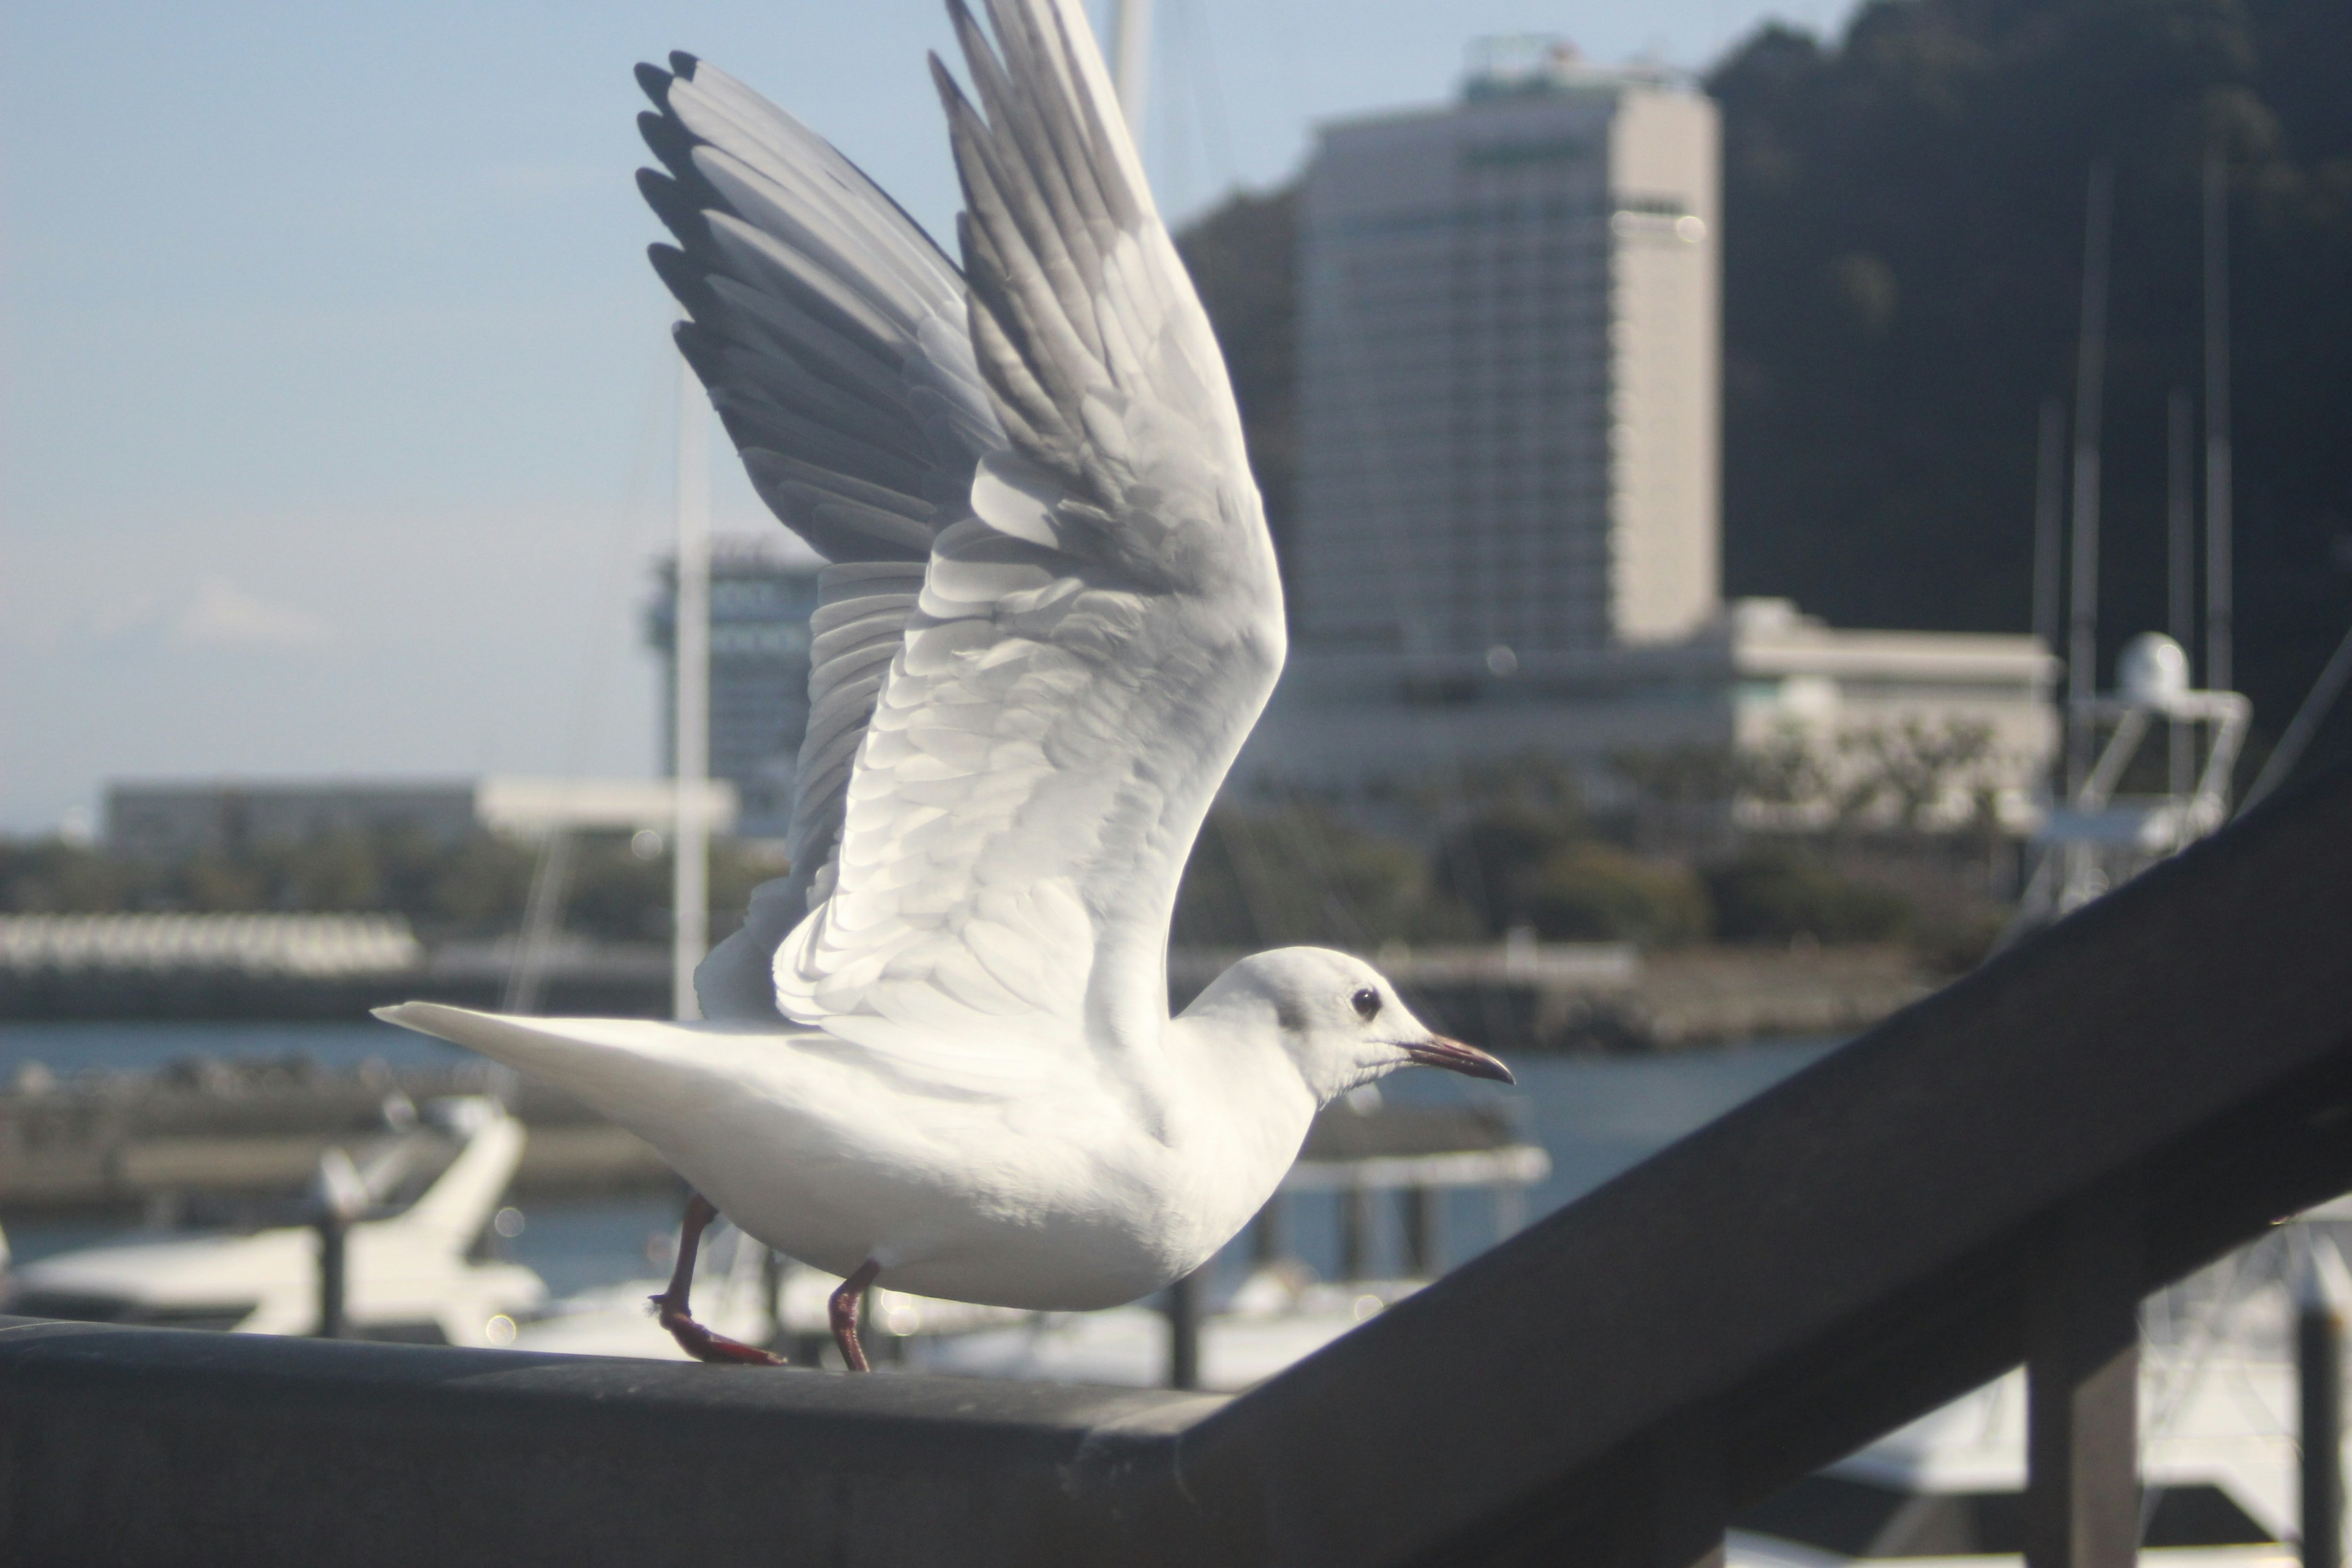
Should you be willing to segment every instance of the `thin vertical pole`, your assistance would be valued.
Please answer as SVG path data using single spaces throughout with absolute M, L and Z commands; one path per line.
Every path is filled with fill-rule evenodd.
M 1370 1276 L 1373 1218 L 1371 1195 L 1369 1189 L 1350 1186 L 1339 1191 L 1339 1277 L 1344 1280 L 1355 1280 Z
M 708 823 L 704 812 L 709 770 L 709 584 L 708 407 L 696 373 L 681 359 L 676 494 L 676 543 L 674 772 L 676 826 L 673 850 L 673 1016 L 689 1020 L 701 1016 L 692 978 L 708 945 Z
M 1202 1279 L 1208 1266 L 1202 1267 L 1169 1286 L 1166 1308 L 1170 1329 L 1169 1388 L 1189 1390 L 1200 1387 Z
M 346 1300 L 349 1223 L 344 1215 L 330 1205 L 316 1221 L 319 1251 L 318 1292 L 319 1300 L 315 1337 L 338 1340 L 346 1331 Z
M 2042 403 L 2037 453 L 2032 595 L 2032 630 L 2053 653 L 2060 647 L 2063 635 L 2061 600 L 2065 498 L 2064 405 L 2053 395 Z
M 2302 1568 L 2342 1568 L 2344 1490 L 2341 1458 L 2344 1315 L 2352 1286 L 2331 1240 L 2305 1224 L 2294 1240 L 2300 1243 L 2294 1292 L 2297 1313 L 2301 1531 Z
M 2068 653 L 2068 788 L 2071 795 L 2089 773 L 2094 739 L 2087 704 L 2097 689 L 2096 639 L 2100 509 L 2100 431 L 2102 419 L 2113 180 L 2111 165 L 2101 160 L 2092 170 L 2086 204 L 2084 268 L 2076 381 L 2073 484 L 2072 596 Z
M 1444 1271 L 1444 1190 L 1419 1185 L 1400 1191 L 1405 1243 L 1407 1272 L 1419 1279 L 1435 1279 Z
M 789 1351 L 790 1332 L 783 1306 L 786 1280 L 793 1264 L 786 1256 L 772 1248 L 761 1247 L 761 1299 L 763 1314 L 770 1328 L 764 1342 L 766 1348 L 781 1356 Z M 742 1244 L 749 1245 L 748 1237 Z
M 2137 1559 L 2140 1525 L 2137 1421 L 2138 1356 L 2137 1305 L 2141 1270 L 2138 1194 L 2124 1182 L 2071 1201 L 2055 1215 L 2032 1263 L 2027 1300 L 2028 1381 L 2025 1556 L 2029 1568 L 2130 1568 Z
M 2169 398 L 2167 443 L 2168 616 L 2168 633 L 2185 653 L 2193 647 L 2195 584 L 2195 521 L 2193 496 L 2193 406 L 2187 388 L 2175 388 Z M 2168 793 L 2176 798 L 2185 795 L 2192 786 L 2194 732 L 2189 723 L 2168 717 Z
M 522 931 L 509 973 L 500 1010 L 509 1014 L 529 1015 L 538 1012 L 544 994 L 546 975 L 567 895 L 572 833 L 569 825 L 552 826 L 541 845 L 527 901 Z
M 2032 598 L 2032 628 L 2046 654 L 2054 656 L 2061 646 L 2063 634 L 2063 583 L 2065 515 L 2065 414 L 2062 400 L 2047 395 L 2042 402 L 2037 448 Z M 2059 776 L 2060 754 L 2053 751 L 2041 783 L 2053 797 L 2058 795 L 2064 781 Z
M 2240 806 L 2241 813 L 2251 810 L 2281 784 L 2294 767 L 2319 726 L 2332 710 L 2347 682 L 2352 680 L 2352 629 L 2348 629 L 2260 771 Z
M 1144 138 L 1148 95 L 1153 0 L 1115 0 L 1113 50 L 1114 84 L 1130 135 L 1139 150 Z
M 1278 1189 L 1263 1205 L 1252 1228 L 1252 1259 L 1255 1267 L 1265 1268 L 1290 1257 L 1287 1196 Z
M 2207 555 L 2207 649 L 2204 686 L 2214 690 L 2234 690 L 2233 638 L 2232 469 L 2227 237 L 2227 167 L 2220 148 L 2209 150 L 2204 171 L 2204 335 Z

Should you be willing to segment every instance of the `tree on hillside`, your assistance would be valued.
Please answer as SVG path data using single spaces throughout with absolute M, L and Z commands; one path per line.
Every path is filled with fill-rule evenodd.
M 1783 27 L 1767 28 L 1710 75 L 1726 125 L 1726 569 L 1733 592 L 1790 594 L 1837 624 L 2023 629 L 2028 613 L 2035 424 L 2042 397 L 2071 394 L 2086 184 L 2094 161 L 2110 161 L 2116 176 L 2105 454 L 2103 641 L 2109 649 L 2163 619 L 2164 405 L 2173 388 L 2200 386 L 2200 174 L 2210 146 L 2229 166 L 2235 358 L 2240 676 L 2271 733 L 2283 726 L 2352 610 L 2352 476 L 2339 432 L 2352 414 L 2352 7 L 2295 0 L 1874 0 L 1833 48 Z

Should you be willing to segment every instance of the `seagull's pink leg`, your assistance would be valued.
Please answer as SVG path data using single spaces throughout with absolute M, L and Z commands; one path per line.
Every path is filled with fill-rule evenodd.
M 878 1262 L 869 1258 L 829 1298 L 829 1319 L 836 1342 L 849 1368 L 860 1373 L 870 1370 L 857 1336 L 857 1321 L 864 1296 L 880 1270 Z
M 698 1193 L 691 1196 L 684 1215 L 676 1266 L 666 1292 L 650 1298 L 657 1310 L 658 1321 L 686 1352 L 701 1362 L 765 1365 L 784 1365 L 782 1358 L 767 1351 L 747 1345 L 703 1327 L 689 1315 L 688 1300 L 700 1237 L 705 1228 L 719 1215 L 714 1205 Z

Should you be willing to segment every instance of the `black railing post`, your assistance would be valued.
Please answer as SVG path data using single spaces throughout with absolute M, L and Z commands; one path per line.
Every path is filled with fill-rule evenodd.
M 1728 1487 L 1720 1417 L 1704 1409 L 1668 1418 L 1654 1433 L 1648 1443 L 1649 1532 L 1639 1554 L 1644 1568 L 1724 1568 L 1725 1538 L 1729 1518 Z
M 316 1223 L 319 1253 L 317 1338 L 339 1339 L 345 1333 L 345 1308 L 349 1225 L 342 1215 L 331 1206 L 322 1210 Z
M 1371 1233 L 1374 1227 L 1373 1194 L 1363 1186 L 1349 1186 L 1339 1191 L 1339 1278 L 1346 1281 L 1368 1278 L 1370 1263 Z
M 761 1252 L 761 1297 L 764 1315 L 770 1328 L 765 1347 L 781 1355 L 788 1353 L 790 1334 L 785 1320 L 783 1303 L 785 1280 L 791 1264 L 782 1254 L 763 1246 Z M 751 1245 L 747 1237 L 743 1245 Z
M 1278 1190 L 1265 1201 L 1252 1227 L 1252 1255 L 1255 1267 L 1265 1268 L 1281 1261 L 1289 1256 L 1288 1197 L 1285 1192 Z
M 2137 1422 L 2141 1218 L 2136 1184 L 2118 1182 L 2068 1202 L 2054 1217 L 2033 1262 L 2027 1287 L 2028 1480 L 2025 1502 L 2026 1558 L 2030 1568 L 2128 1568 L 2137 1559 L 2140 1529 Z
M 320 1155 L 312 1190 L 318 1241 L 318 1311 L 314 1335 L 325 1339 L 341 1338 L 347 1327 L 348 1236 L 352 1224 L 367 1214 L 372 1200 L 368 1185 L 342 1147 L 330 1147 Z
M 1403 1224 L 1407 1254 L 1407 1271 L 1419 1279 L 1434 1279 L 1443 1272 L 1444 1191 L 1436 1188 L 1414 1187 L 1402 1191 Z
M 1166 1308 L 1170 1331 L 1168 1387 L 1187 1391 L 1200 1387 L 1202 1306 L 1203 1268 L 1177 1280 L 1168 1288 Z
M 2341 1568 L 2344 1493 L 2341 1460 L 2343 1351 L 2343 1320 L 2352 1295 L 2352 1283 L 2331 1240 L 2304 1226 L 2300 1229 L 2294 1291 L 2297 1312 L 2297 1359 L 2300 1419 L 2301 1552 L 2304 1568 Z

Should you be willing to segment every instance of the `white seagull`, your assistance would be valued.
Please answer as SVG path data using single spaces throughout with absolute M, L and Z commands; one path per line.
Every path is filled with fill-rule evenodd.
M 477 1050 L 570 1092 L 648 1141 L 693 1187 L 677 1279 L 656 1304 L 682 1345 L 706 1360 L 771 1361 L 693 1322 L 685 1289 L 699 1230 L 719 1213 L 784 1254 L 845 1277 L 832 1319 L 846 1362 L 862 1369 L 856 1310 L 877 1275 L 902 1290 L 1007 1307 L 1080 1310 L 1131 1301 L 1192 1272 L 1239 1231 L 1276 1189 L 1322 1104 L 1412 1062 L 1509 1082 L 1499 1061 L 1421 1025 L 1373 968 L 1339 952 L 1292 947 L 1242 960 L 1171 1018 L 1165 956 L 1180 874 L 1214 795 L 1276 681 L 1286 647 L 1278 571 L 1220 350 L 1149 191 L 1077 0 L 985 0 L 994 45 L 959 0 L 949 3 L 981 107 L 932 59 L 964 194 L 961 271 L 893 202 L 828 143 L 733 80 L 688 56 L 638 75 L 660 110 L 640 122 L 667 174 L 642 173 L 642 189 L 679 243 L 652 258 L 692 318 L 677 330 L 761 494 L 827 562 L 812 629 L 811 717 L 799 757 L 789 877 L 755 891 L 746 922 L 697 972 L 704 1023 L 505 1016 L 412 1002 L 380 1016 Z

